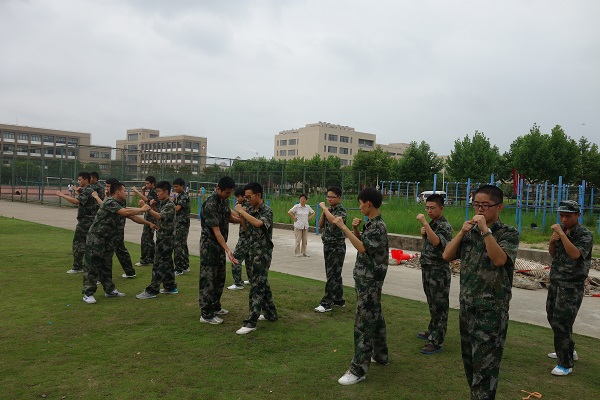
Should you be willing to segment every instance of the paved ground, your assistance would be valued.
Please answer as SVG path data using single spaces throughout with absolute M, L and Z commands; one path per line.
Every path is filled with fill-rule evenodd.
M 325 275 L 320 237 L 310 233 L 307 252 L 311 257 L 294 257 L 294 234 L 292 230 L 275 229 L 273 239 L 275 247 L 271 270 L 284 273 L 325 281 Z M 48 212 L 48 206 L 0 200 L 0 215 L 73 230 L 75 226 L 76 209 L 67 207 L 51 207 L 52 212 Z M 510 307 L 510 319 L 542 326 L 549 327 L 545 312 L 546 290 L 531 291 L 513 287 L 513 297 Z M 409 299 L 426 302 L 422 287 L 420 270 L 397 266 L 390 266 L 383 289 L 384 293 Z M 574 326 L 574 331 L 579 334 L 600 338 L 600 298 L 585 297 Z M 348 240 L 343 276 L 345 286 L 353 286 L 352 271 L 357 252 Z M 192 219 L 188 241 L 191 254 L 199 255 L 200 222 Z M 134 223 L 126 223 L 125 240 L 139 244 L 142 226 Z M 454 276 L 452 280 L 450 306 L 458 309 L 458 295 L 459 283 L 458 276 Z M 233 248 L 237 240 L 238 232 L 236 225 L 231 225 L 228 245 Z M 315 299 L 316 307 L 320 299 Z

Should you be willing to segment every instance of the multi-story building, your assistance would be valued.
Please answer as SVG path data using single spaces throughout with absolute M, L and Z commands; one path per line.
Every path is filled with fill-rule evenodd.
M 117 140 L 116 145 L 117 149 L 121 149 L 129 173 L 138 175 L 140 177 L 149 173 L 152 165 L 156 165 L 168 167 L 178 170 L 184 167 L 189 167 L 192 175 L 196 175 L 206 167 L 207 138 L 187 135 L 165 136 L 161 137 L 158 130 L 140 128 L 127 130 L 126 140 Z
M 351 165 L 355 154 L 360 150 L 370 151 L 376 147 L 376 134 L 360 132 L 351 127 L 323 122 L 308 124 L 303 128 L 282 131 L 274 137 L 274 159 L 285 160 L 301 157 L 309 159 L 318 154 L 324 158 L 331 156 L 340 157 L 342 166 Z M 383 150 L 388 152 L 392 157 L 401 157 L 409 144 L 395 143 L 387 145 L 382 145 Z
M 3 159 L 16 157 L 19 158 L 36 158 L 48 160 L 57 160 L 62 159 L 73 160 L 85 157 L 85 153 L 90 151 L 87 146 L 90 146 L 91 135 L 87 133 L 65 131 L 16 125 L 0 124 L 0 144 L 1 154 Z M 110 150 L 107 155 L 110 161 Z M 88 152 L 87 157 L 91 156 Z M 100 150 L 98 150 L 100 158 Z

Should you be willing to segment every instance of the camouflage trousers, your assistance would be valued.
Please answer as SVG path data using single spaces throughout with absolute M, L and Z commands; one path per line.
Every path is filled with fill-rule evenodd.
M 584 285 L 571 283 L 567 284 L 560 282 L 552 281 L 548 290 L 546 306 L 547 317 L 554 334 L 554 346 L 559 365 L 565 368 L 573 368 L 573 353 L 575 344 L 572 337 L 573 329 L 573 325 L 584 296 Z
M 83 288 L 82 293 L 88 296 L 93 295 L 97 290 L 97 281 L 100 281 L 106 293 L 111 293 L 115 288 L 112 278 L 112 257 L 114 250 L 114 246 L 112 238 L 101 239 L 94 237 L 87 242 L 85 256 L 85 261 L 83 265 Z
M 388 351 L 387 342 L 386 323 L 382 313 L 381 302 L 381 298 L 383 282 L 367 279 L 355 277 L 355 288 L 357 296 L 356 311 L 354 326 L 354 356 L 351 364 L 350 371 L 357 376 L 364 376 L 367 372 L 372 358 L 382 364 L 388 364 Z
M 441 346 L 444 340 L 446 334 L 448 317 L 449 303 L 449 295 L 451 280 L 451 272 L 447 263 L 441 265 L 427 264 L 422 264 L 422 280 L 424 292 L 426 296 L 430 314 L 430 320 L 428 328 L 429 334 L 429 341 L 437 346 Z
M 131 276 L 136 275 L 136 272 L 133 266 L 130 254 L 125 246 L 124 241 L 124 227 L 120 227 L 119 230 L 114 238 L 114 253 L 117 257 L 122 268 L 126 275 Z M 112 255 L 111 253 L 110 262 L 111 268 L 112 270 Z
M 225 284 L 226 278 L 226 255 L 224 249 L 216 242 L 205 240 L 201 236 L 200 247 L 200 264 L 199 287 L 199 304 L 201 311 L 201 316 L 205 319 L 209 319 L 214 317 L 216 312 L 222 308 L 221 303 L 221 298 Z
M 250 255 L 247 260 L 246 267 L 251 286 L 249 293 L 249 317 L 244 322 L 244 326 L 249 327 L 256 327 L 258 319 L 262 311 L 266 319 L 270 321 L 276 321 L 278 317 L 271 290 L 268 280 L 268 274 L 272 258 L 272 254 L 268 253 L 263 253 L 256 255 Z
M 328 243 L 324 243 L 324 253 L 326 276 L 325 294 L 321 300 L 320 304 L 329 309 L 333 305 L 343 306 L 345 302 L 343 295 L 342 269 L 346 252 L 346 247 L 345 242 L 332 244 Z
M 180 272 L 189 269 L 189 252 L 187 243 L 189 231 L 189 226 L 182 226 L 178 225 L 175 230 L 174 238 L 175 236 L 173 257 L 175 266 L 175 270 Z
M 140 263 L 145 264 L 152 263 L 155 257 L 155 252 L 154 231 L 147 225 L 143 225 L 143 229 L 141 239 L 141 252 Z M 146 217 L 145 219 L 154 223 L 157 222 L 151 217 Z
M 164 289 L 169 291 L 177 288 L 174 271 L 172 255 L 173 251 L 173 238 L 163 238 L 158 240 L 157 239 L 152 271 L 152 279 L 150 285 L 146 287 L 145 292 L 152 294 L 158 294 L 160 290 L 161 283 Z
M 241 240 L 239 240 L 237 245 L 233 254 L 236 259 L 238 260 L 238 264 L 234 265 L 232 263 L 232 274 L 234 281 L 235 286 L 242 286 L 244 283 L 242 276 L 242 262 L 245 262 L 247 276 L 249 276 L 247 267 L 248 263 L 248 255 L 247 246 L 244 244 L 240 244 Z
M 86 240 L 87 234 L 93 222 L 94 218 L 83 218 L 78 221 L 76 226 L 72 243 L 73 264 L 72 269 L 79 270 L 83 270 L 83 261 L 86 250 Z
M 471 400 L 486 400 L 495 398 L 498 380 L 499 368 L 503 353 L 509 319 L 508 310 L 508 303 L 496 302 L 485 302 L 475 305 L 471 302 L 461 300 L 459 316 L 461 340 L 461 349 L 464 369 L 471 392 Z

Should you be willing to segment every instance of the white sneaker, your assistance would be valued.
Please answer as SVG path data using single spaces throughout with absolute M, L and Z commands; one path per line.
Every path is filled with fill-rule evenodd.
M 214 314 L 219 315 L 225 315 L 229 314 L 229 311 L 225 309 L 222 309 L 222 308 Z
M 228 290 L 243 290 L 244 288 L 244 286 L 242 285 L 238 286 L 238 285 L 233 284 L 227 287 Z
M 317 306 L 319 307 L 314 308 L 315 311 L 321 313 L 323 313 L 331 311 L 332 309 L 331 307 L 327 307 L 327 308 L 322 305 Z
M 109 298 L 120 297 L 124 297 L 125 295 L 124 293 L 120 292 L 116 289 L 115 289 L 110 293 L 105 293 L 105 297 Z
M 242 327 L 236 331 L 236 334 L 240 335 L 244 335 L 249 333 L 257 329 L 256 327 Z
M 205 323 L 216 325 L 216 324 L 220 324 L 224 321 L 222 319 L 217 317 L 210 318 L 204 319 L 201 315 L 200 320 L 200 322 Z
M 81 269 L 71 269 L 67 271 L 67 274 L 74 274 L 83 273 L 83 270 Z
M 258 321 L 264 321 L 266 320 L 265 316 L 261 314 L 260 316 L 259 314 Z
M 295 257 L 302 257 L 302 255 L 300 254 L 295 254 Z
M 358 383 L 366 378 L 366 376 L 363 376 L 359 377 L 353 374 L 348 370 L 338 381 L 339 384 L 344 385 L 352 385 Z
M 95 304 L 97 302 L 93 295 L 88 296 L 86 295 L 83 296 L 83 301 L 87 303 L 88 304 Z
M 559 376 L 565 376 L 571 373 L 572 372 L 572 368 L 565 368 L 559 365 L 557 365 L 551 372 L 552 375 Z
M 548 357 L 555 359 L 557 359 L 557 355 L 556 352 L 552 352 L 554 353 L 548 353 Z M 574 351 L 573 354 L 573 361 L 578 361 L 578 355 L 576 351 Z
M 146 263 L 138 262 L 133 265 L 140 267 L 143 266 L 147 266 L 153 263 Z
M 136 276 L 136 274 L 132 275 L 122 274 L 122 278 L 135 278 Z
M 244 283 L 244 284 L 248 285 L 246 284 L 250 284 L 250 281 L 249 280 L 245 280 Z

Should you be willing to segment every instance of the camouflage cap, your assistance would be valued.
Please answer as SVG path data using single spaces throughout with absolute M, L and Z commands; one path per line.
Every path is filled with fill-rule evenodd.
M 570 213 L 579 213 L 580 211 L 580 204 L 573 200 L 565 200 L 567 201 L 562 201 L 559 203 L 559 207 L 557 208 L 557 212 Z

